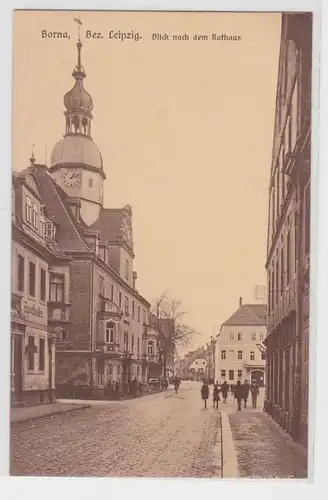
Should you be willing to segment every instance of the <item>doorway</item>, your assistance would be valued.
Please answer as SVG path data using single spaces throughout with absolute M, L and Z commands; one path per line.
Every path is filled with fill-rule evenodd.
M 14 354 L 13 352 L 14 360 L 14 397 L 17 399 L 22 399 L 23 387 L 23 354 L 22 350 L 23 346 L 23 339 L 22 335 L 16 334 L 14 337 Z
M 263 387 L 264 385 L 264 371 L 262 370 L 253 370 L 251 373 L 251 381 L 255 381 L 255 384 L 256 382 L 258 386 Z

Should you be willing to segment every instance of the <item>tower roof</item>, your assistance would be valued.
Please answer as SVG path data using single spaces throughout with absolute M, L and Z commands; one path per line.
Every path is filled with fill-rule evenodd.
M 77 64 L 74 69 L 72 75 L 75 79 L 75 84 L 73 88 L 65 94 L 64 99 L 64 105 L 68 111 L 86 111 L 91 113 L 93 109 L 93 101 L 91 96 L 84 88 L 83 83 L 83 79 L 87 76 L 81 63 L 81 54 L 82 44 L 79 39 L 77 44 L 78 54 L 78 60 Z

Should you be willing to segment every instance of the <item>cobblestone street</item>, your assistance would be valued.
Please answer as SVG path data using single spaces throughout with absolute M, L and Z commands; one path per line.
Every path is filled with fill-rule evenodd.
M 190 477 L 220 477 L 220 447 L 216 445 L 220 438 L 220 412 L 210 407 L 204 411 L 200 397 L 200 384 L 183 382 L 177 395 L 172 390 L 135 400 L 104 403 L 89 408 L 31 421 L 13 423 L 11 427 L 11 475 L 73 476 L 103 476 Z

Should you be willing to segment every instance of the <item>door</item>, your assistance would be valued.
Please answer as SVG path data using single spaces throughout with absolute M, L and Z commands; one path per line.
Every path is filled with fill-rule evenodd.
M 255 381 L 258 385 L 258 386 L 263 387 L 264 385 L 264 371 L 262 370 L 253 370 L 251 374 L 251 381 Z
M 22 335 L 15 335 L 14 338 L 14 388 L 15 388 L 14 392 L 15 398 L 22 399 L 23 387 L 23 354 L 22 350 L 23 346 L 23 339 Z

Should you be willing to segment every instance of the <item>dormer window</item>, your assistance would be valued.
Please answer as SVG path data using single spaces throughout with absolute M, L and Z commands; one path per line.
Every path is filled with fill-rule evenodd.
M 32 223 L 32 204 L 31 199 L 27 196 L 26 195 L 25 202 L 26 220 L 27 222 Z
M 44 233 L 45 237 L 52 238 L 54 238 L 54 225 L 53 223 L 48 221 L 49 222 L 45 222 L 44 227 Z
M 32 223 L 33 221 L 33 225 L 36 229 L 38 226 L 37 222 L 38 220 L 38 208 L 36 204 L 34 202 L 33 204 L 33 211 L 32 216 L 33 220 Z

